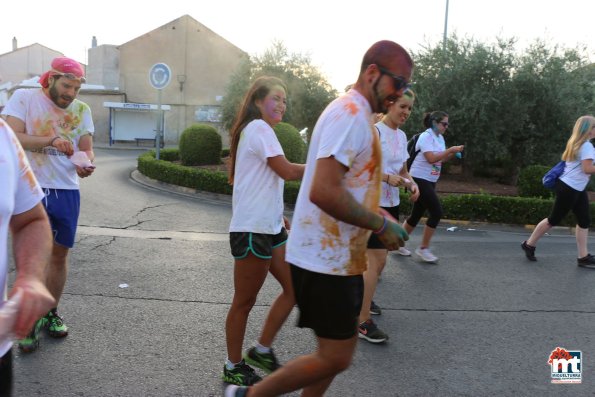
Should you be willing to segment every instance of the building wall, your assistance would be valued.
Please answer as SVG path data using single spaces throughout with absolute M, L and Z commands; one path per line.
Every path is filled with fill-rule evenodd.
M 119 87 L 119 51 L 116 45 L 101 45 L 88 50 L 89 64 L 86 71 L 87 84 L 101 85 L 108 89 L 115 89 Z
M 62 53 L 52 50 L 39 44 L 34 44 L 29 46 L 17 49 L 8 53 L 0 55 L 0 83 L 4 83 L 11 82 L 14 86 L 22 81 L 29 79 L 35 76 L 39 76 L 51 68 L 51 61 L 56 57 L 63 56 Z
M 241 60 L 247 58 L 247 54 L 189 16 L 185 15 L 148 33 L 120 46 L 120 89 L 126 93 L 128 102 L 147 103 L 157 103 L 158 93 L 149 83 L 149 70 L 155 63 L 166 63 L 172 71 L 171 83 L 162 90 L 162 103 L 172 105 L 172 111 L 166 113 L 165 143 L 177 143 L 183 130 L 190 125 L 197 122 L 196 116 L 198 111 L 210 108 L 216 109 L 225 92 L 225 88 L 232 74 L 240 64 Z M 219 128 L 221 124 L 214 118 L 201 121 Z
M 125 95 L 116 91 L 90 90 L 81 90 L 77 98 L 88 104 L 91 109 L 95 131 L 93 140 L 98 143 L 105 144 L 109 143 L 109 109 L 104 107 L 103 102 L 125 102 Z

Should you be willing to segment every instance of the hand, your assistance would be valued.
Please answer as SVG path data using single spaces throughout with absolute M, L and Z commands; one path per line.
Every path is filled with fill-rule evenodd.
M 69 140 L 59 137 L 55 138 L 54 137 L 51 143 L 51 146 L 57 149 L 58 151 L 70 156 L 74 153 L 74 148 L 73 144 Z
M 464 145 L 461 145 L 457 146 L 453 146 L 450 148 L 452 153 L 459 153 L 463 151 L 464 149 Z
M 404 246 L 409 237 L 405 229 L 395 222 L 387 218 L 387 223 L 385 228 L 382 233 L 378 234 L 378 238 L 388 250 L 395 250 L 399 248 Z
M 77 174 L 80 178 L 84 178 L 89 176 L 94 172 L 95 168 L 95 166 L 85 167 L 80 167 L 75 165 L 76 170 Z
M 16 277 L 10 296 L 14 295 L 19 288 L 23 293 L 17 313 L 15 323 L 12 330 L 13 335 L 18 339 L 24 338 L 32 329 L 36 321 L 48 312 L 55 304 L 55 300 L 42 282 L 36 278 Z
M 419 198 L 420 192 L 418 187 L 416 184 L 412 184 L 409 188 L 409 189 L 411 192 L 410 198 L 409 196 L 410 201 L 415 202 Z
M 289 232 L 291 228 L 291 225 L 289 219 L 285 216 L 283 216 L 284 226 L 287 232 Z

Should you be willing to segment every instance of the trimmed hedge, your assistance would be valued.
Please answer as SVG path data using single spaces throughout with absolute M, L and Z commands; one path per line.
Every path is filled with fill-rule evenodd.
M 524 168 L 520 171 L 517 184 L 518 188 L 518 195 L 522 197 L 534 197 L 549 198 L 553 197 L 553 192 L 543 186 L 542 181 L 543 175 L 551 168 L 540 165 L 532 165 Z
M 184 130 L 181 135 L 179 145 L 180 160 L 182 164 L 190 166 L 201 165 L 220 164 L 221 160 L 222 144 L 222 139 L 214 126 L 203 124 L 193 124 Z
M 486 194 L 451 194 L 440 197 L 445 219 L 512 224 L 536 224 L 549 215 L 553 204 L 553 199 L 549 198 L 498 196 Z M 161 160 L 155 160 L 155 150 L 145 152 L 138 157 L 138 170 L 146 176 L 163 182 L 209 192 L 228 194 L 232 194 L 232 186 L 227 182 L 227 172 L 192 168 L 172 163 L 178 160 L 178 149 L 165 149 L 160 152 Z M 284 198 L 286 203 L 293 205 L 296 201 L 299 190 L 300 183 L 296 181 L 287 181 L 285 185 Z M 410 214 L 412 206 L 408 194 L 402 192 L 400 210 L 401 214 Z M 574 226 L 575 222 L 573 214 L 569 213 L 560 225 Z M 595 203 L 591 203 L 590 208 L 591 218 L 595 220 Z

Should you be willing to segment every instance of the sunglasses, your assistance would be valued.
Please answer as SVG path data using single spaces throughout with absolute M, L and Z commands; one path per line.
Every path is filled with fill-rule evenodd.
M 439 124 L 441 124 L 446 128 L 448 128 L 449 127 L 449 123 L 447 122 L 439 122 Z
M 411 84 L 407 82 L 407 78 L 406 80 L 403 76 L 398 76 L 392 73 L 386 69 L 378 65 L 377 66 L 382 75 L 385 75 L 390 76 L 393 80 L 393 84 L 395 91 L 406 90 L 410 88 L 411 88 Z
M 85 77 L 79 77 L 71 73 L 60 73 L 54 72 L 53 71 L 52 76 L 57 76 L 64 77 L 70 80 L 78 80 L 82 83 L 85 83 L 86 81 Z

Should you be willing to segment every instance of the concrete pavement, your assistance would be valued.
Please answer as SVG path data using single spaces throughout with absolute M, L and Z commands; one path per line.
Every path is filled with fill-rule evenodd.
M 232 262 L 226 238 L 231 211 L 228 198 L 176 189 L 131 177 L 139 151 L 98 149 L 96 175 L 82 182 L 82 209 L 77 242 L 72 254 L 69 278 L 60 308 L 72 333 L 63 341 L 43 337 L 39 351 L 29 355 L 15 353 L 16 396 L 222 396 L 223 385 L 219 377 L 225 356 L 224 321 L 232 295 Z M 454 225 L 444 224 L 436 232 L 434 252 L 440 257 L 440 265 L 429 265 L 391 254 L 374 299 L 384 310 L 375 320 L 392 337 L 384 346 L 360 342 L 351 368 L 336 378 L 327 396 L 551 396 L 563 394 L 593 395 L 595 380 L 595 341 L 592 335 L 595 324 L 595 272 L 577 267 L 574 236 L 564 229 L 542 239 L 537 251 L 538 263 L 527 262 L 518 244 L 529 235 L 523 227 L 492 225 L 457 225 L 453 232 L 446 229 Z M 558 346 L 583 352 L 582 384 L 552 385 L 548 355 Z M 276 352 L 283 363 L 314 348 L 314 339 L 309 330 L 296 329 L 294 311 L 275 342 Z M 246 345 L 256 339 L 267 309 L 279 290 L 274 280 L 267 280 L 249 320 Z M 410 247 L 416 247 L 420 238 L 420 229 L 411 236 Z

